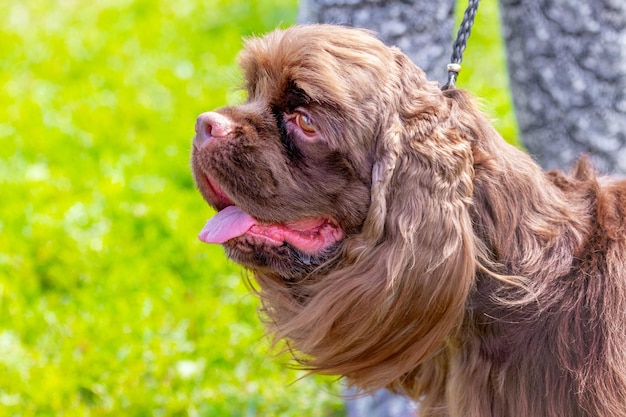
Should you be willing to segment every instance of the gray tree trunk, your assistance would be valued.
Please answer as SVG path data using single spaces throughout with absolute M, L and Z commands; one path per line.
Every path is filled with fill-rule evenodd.
M 544 168 L 567 168 L 583 153 L 589 153 L 600 171 L 626 174 L 626 0 L 500 0 L 513 100 L 522 141 L 528 150 Z M 368 28 L 376 31 L 387 44 L 398 46 L 434 80 L 444 83 L 446 78 L 445 67 L 449 60 L 453 35 L 456 31 L 453 16 L 455 0 L 301 0 L 299 19 L 302 23 L 317 22 L 335 23 Z
M 626 0 L 501 0 L 501 15 L 507 47 L 507 55 L 512 94 L 522 139 L 528 151 L 546 168 L 568 167 L 583 153 L 589 153 L 600 171 L 626 174 Z

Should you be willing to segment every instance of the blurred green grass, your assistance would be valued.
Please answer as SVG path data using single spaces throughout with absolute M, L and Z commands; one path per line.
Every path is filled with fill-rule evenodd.
M 294 22 L 297 4 L 294 0 L 224 1 L 171 1 L 119 0 L 94 2 L 30 0 L 0 2 L 0 238 L 0 416 L 342 416 L 340 386 L 331 378 L 307 378 L 286 366 L 287 357 L 272 358 L 256 313 L 257 299 L 245 288 L 242 270 L 227 262 L 220 248 L 203 245 L 195 238 L 210 212 L 195 189 L 189 170 L 190 141 L 197 113 L 240 100 L 234 59 L 243 38 Z M 481 37 L 475 28 L 465 60 L 467 68 L 458 83 L 495 104 L 487 106 L 507 138 L 515 138 L 500 47 L 494 34 Z M 497 30 L 487 2 L 476 23 Z M 483 68 L 472 69 L 472 61 L 495 62 L 482 82 Z

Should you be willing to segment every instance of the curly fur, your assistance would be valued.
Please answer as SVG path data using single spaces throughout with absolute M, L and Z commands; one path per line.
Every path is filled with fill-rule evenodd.
M 225 243 L 229 256 L 253 270 L 269 331 L 287 342 L 298 362 L 310 371 L 339 375 L 366 392 L 386 387 L 421 400 L 420 415 L 432 417 L 626 416 L 626 180 L 599 178 L 583 158 L 569 175 L 558 171 L 543 172 L 529 156 L 504 142 L 463 90 L 442 91 L 397 49 L 386 47 L 367 31 L 331 26 L 298 26 L 248 41 L 240 57 L 249 98 L 245 104 L 218 110 L 238 125 L 238 136 L 207 149 L 193 149 L 192 164 L 198 186 L 211 205 L 216 205 L 200 179 L 207 175 L 220 184 L 226 194 L 249 213 L 268 222 L 283 222 L 314 215 L 329 214 L 341 225 L 346 237 L 322 254 L 304 254 L 282 248 L 255 247 L 244 252 L 242 243 Z M 292 112 L 296 106 L 309 110 L 323 139 L 320 143 L 298 143 L 282 131 L 280 114 Z

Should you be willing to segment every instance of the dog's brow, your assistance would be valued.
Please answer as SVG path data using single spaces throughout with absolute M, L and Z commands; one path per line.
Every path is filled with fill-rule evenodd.
M 307 105 L 312 101 L 311 97 L 300 87 L 299 87 L 295 81 L 290 80 L 286 85 L 281 98 L 282 98 L 283 103 L 280 103 L 287 109 L 292 110 L 298 107 Z

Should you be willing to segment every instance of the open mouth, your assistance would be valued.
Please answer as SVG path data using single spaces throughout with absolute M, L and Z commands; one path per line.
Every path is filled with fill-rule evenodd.
M 199 235 L 199 239 L 207 243 L 224 243 L 232 239 L 246 235 L 254 237 L 272 245 L 277 246 L 287 243 L 306 253 L 313 254 L 318 253 L 331 246 L 343 237 L 343 233 L 339 227 L 329 219 L 321 218 L 311 218 L 283 224 L 266 224 L 258 221 L 235 205 L 220 210 L 215 216 L 208 220 Z
M 218 201 L 214 205 L 218 210 L 217 214 L 208 220 L 198 236 L 202 242 L 222 244 L 232 239 L 246 236 L 273 246 L 280 246 L 286 243 L 305 253 L 316 254 L 328 248 L 343 238 L 343 231 L 331 217 L 313 217 L 285 223 L 269 223 L 258 220 L 235 205 L 217 185 L 208 180 L 208 184 Z

